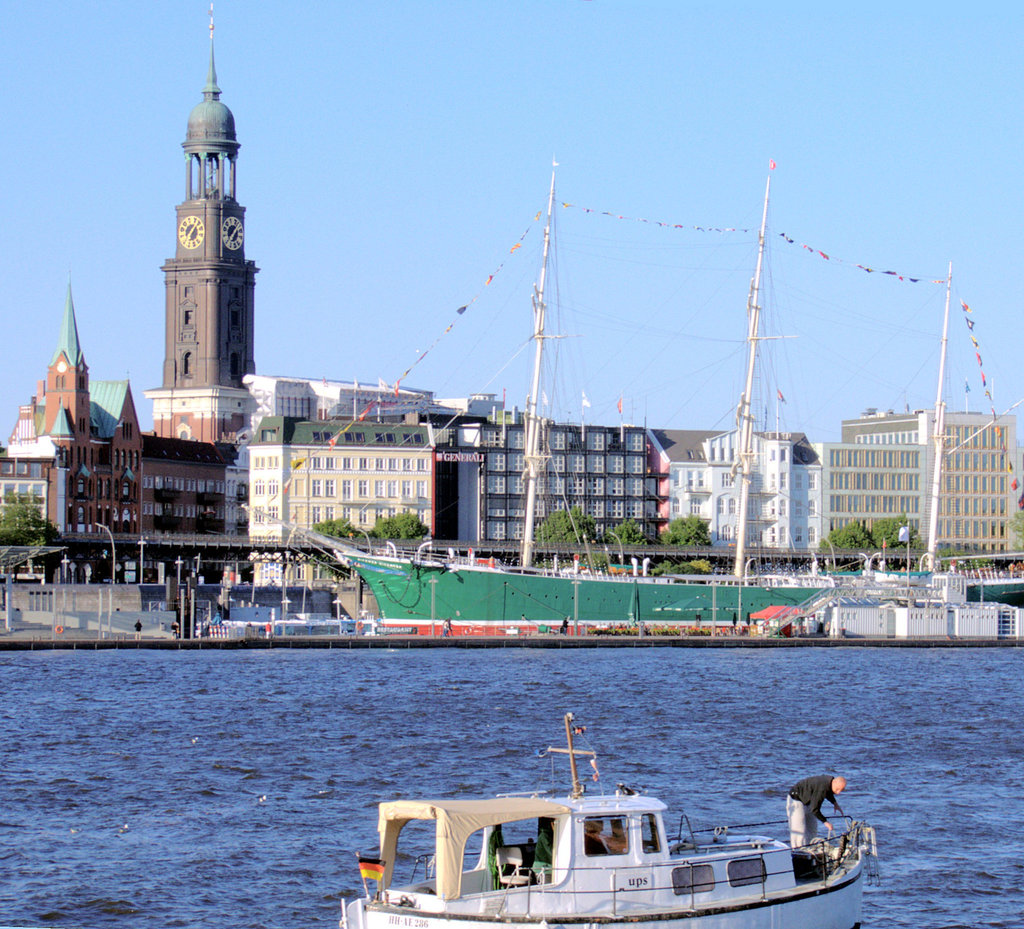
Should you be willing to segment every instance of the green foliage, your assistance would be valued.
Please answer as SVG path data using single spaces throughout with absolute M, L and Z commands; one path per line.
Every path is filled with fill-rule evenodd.
M 1024 510 L 1018 509 L 1010 518 L 1008 522 L 1008 528 L 1012 542 L 1013 547 L 1017 550 L 1024 548 Z
M 660 537 L 661 544 L 668 545 L 695 547 L 701 546 L 706 547 L 712 545 L 707 521 L 695 515 L 691 515 L 684 518 L 677 518 L 671 521 Z
M 819 551 L 830 552 L 830 546 L 836 550 L 850 550 L 864 552 L 878 551 L 883 549 L 894 550 L 905 549 L 907 542 L 898 540 L 900 531 L 908 522 L 904 517 L 896 516 L 875 520 L 869 529 L 861 522 L 853 522 L 832 531 L 820 544 Z M 916 529 L 910 528 L 910 548 L 919 548 L 923 545 Z
M 347 539 L 357 536 L 362 536 L 361 531 L 355 528 L 351 522 L 345 518 L 341 518 L 318 523 L 313 528 L 316 532 L 337 538 Z
M 908 523 L 903 517 L 887 517 L 873 521 L 871 532 L 873 542 L 876 549 L 881 549 L 883 540 L 887 548 L 891 549 L 901 547 L 906 548 L 908 542 L 899 540 L 900 529 Z M 920 548 L 922 543 L 919 535 L 916 529 L 910 528 L 910 548 Z
M 710 561 L 706 559 L 695 559 L 688 561 L 676 562 L 669 560 L 661 561 L 651 569 L 650 574 L 658 576 L 674 574 L 710 575 L 713 571 L 713 567 Z
M 429 533 L 429 529 L 414 513 L 406 511 L 393 517 L 388 517 L 378 520 L 371 533 L 374 537 L 382 539 L 421 539 Z
M 614 528 L 607 529 L 605 533 L 606 540 L 610 537 L 612 541 L 627 546 L 645 545 L 648 541 L 637 523 L 632 519 L 627 519 Z
M 874 540 L 869 530 L 862 524 L 858 522 L 853 522 L 833 530 L 822 542 L 819 548 L 824 552 L 830 552 L 829 542 L 831 542 L 831 547 L 837 550 L 873 551 L 875 547 Z
M 40 513 L 41 499 L 35 495 L 23 494 L 9 494 L 4 498 L 0 514 L 0 544 L 21 546 L 44 545 L 50 544 L 58 535 L 58 529 Z
M 543 543 L 583 544 L 584 540 L 594 540 L 596 536 L 596 523 L 593 517 L 584 515 L 578 506 L 574 506 L 568 511 L 561 509 L 552 513 L 537 527 L 535 535 L 537 541 Z

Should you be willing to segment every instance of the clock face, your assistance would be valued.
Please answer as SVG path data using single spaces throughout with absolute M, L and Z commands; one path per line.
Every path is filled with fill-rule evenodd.
M 178 237 L 181 244 L 188 249 L 194 249 L 201 245 L 203 241 L 205 231 L 203 222 L 201 218 L 193 215 L 184 217 L 179 226 Z
M 57 365 L 57 372 L 63 373 L 67 371 L 67 365 L 62 358 Z
M 223 221 L 222 228 L 222 239 L 224 244 L 228 249 L 235 250 L 241 247 L 243 241 L 244 233 L 242 221 L 236 217 L 228 217 Z

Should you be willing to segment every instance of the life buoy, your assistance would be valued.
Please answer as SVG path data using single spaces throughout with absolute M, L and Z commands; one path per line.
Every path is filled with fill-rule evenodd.
M 57 626 L 55 632 L 59 635 L 64 633 L 64 627 L 62 626 Z

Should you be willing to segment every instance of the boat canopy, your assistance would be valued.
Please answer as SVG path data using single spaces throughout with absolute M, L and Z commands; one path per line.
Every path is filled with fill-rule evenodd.
M 569 806 L 537 798 L 519 797 L 505 797 L 485 800 L 457 800 L 435 801 L 398 800 L 379 804 L 378 830 L 380 837 L 380 854 L 385 864 L 384 887 L 389 886 L 393 871 L 398 838 L 403 827 L 412 820 L 436 821 L 436 844 L 435 851 L 437 894 L 443 899 L 454 899 L 460 897 L 465 845 L 471 834 L 484 827 L 536 817 L 550 817 L 571 812 Z

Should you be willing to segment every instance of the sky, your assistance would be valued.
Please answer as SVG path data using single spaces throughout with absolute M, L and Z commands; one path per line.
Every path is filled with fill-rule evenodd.
M 237 198 L 246 208 L 246 256 L 257 263 L 255 352 L 257 373 L 405 385 L 451 398 L 483 392 L 522 408 L 530 379 L 533 288 L 538 276 L 552 163 L 557 162 L 551 262 L 546 280 L 549 335 L 542 405 L 557 420 L 612 424 L 624 420 L 672 430 L 732 427 L 745 369 L 747 303 L 767 180 L 771 179 L 762 295 L 762 331 L 754 407 L 759 427 L 805 432 L 812 441 L 838 441 L 841 422 L 867 411 L 929 408 L 936 400 L 948 266 L 953 270 L 944 398 L 952 409 L 1004 411 L 1024 397 L 1018 333 L 1022 304 L 1021 58 L 1024 12 L 1012 5 L 691 3 L 684 0 L 468 0 L 310 3 L 215 0 L 215 49 L 221 100 L 233 111 L 239 143 Z M 82 346 L 93 379 L 129 379 L 143 428 L 152 428 L 152 408 L 142 391 L 161 385 L 164 338 L 163 262 L 175 254 L 175 206 L 185 198 L 182 144 L 189 112 L 201 99 L 209 55 L 208 3 L 177 0 L 88 4 L 0 2 L 5 34 L 6 221 L 0 258 L 4 329 L 0 352 L 0 442 L 4 443 L 55 349 L 70 278 Z

